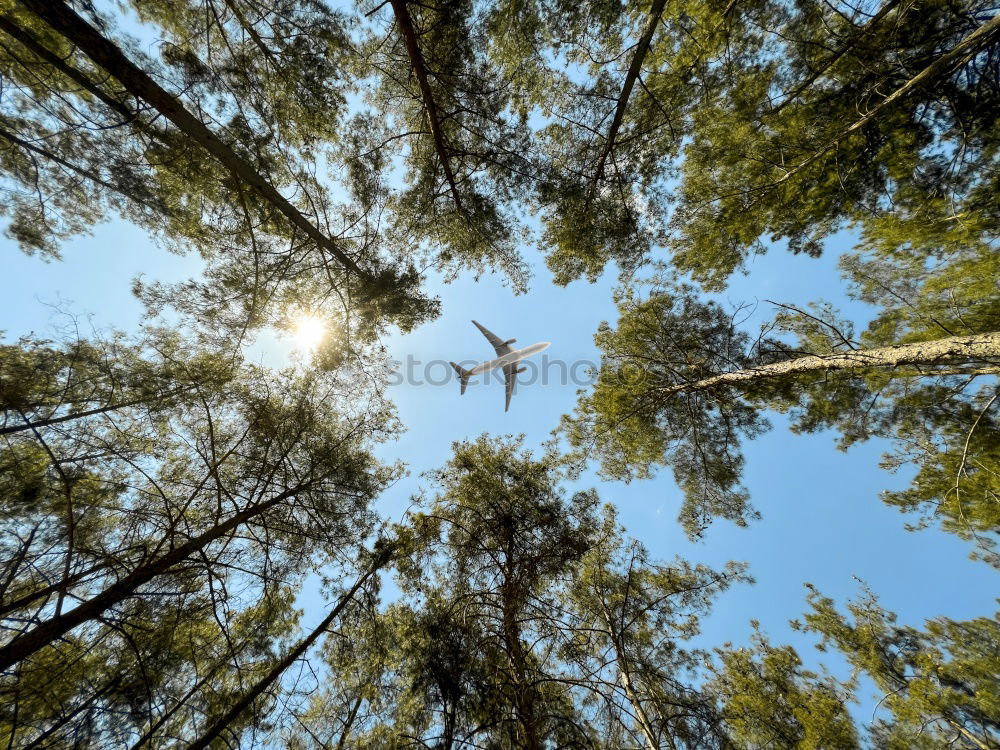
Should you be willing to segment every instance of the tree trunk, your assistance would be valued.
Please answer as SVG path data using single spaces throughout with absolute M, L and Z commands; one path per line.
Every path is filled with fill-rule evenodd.
M 27 49 L 76 83 L 127 121 L 134 121 L 137 113 L 131 110 L 122 102 L 110 96 L 83 72 L 73 67 L 62 57 L 53 52 L 46 47 L 30 32 L 17 25 L 16 21 L 8 16 L 0 15 L 0 30 L 17 41 Z
M 653 0 L 646 26 L 638 42 L 623 84 L 611 125 L 594 173 L 594 186 L 601 180 L 607 158 L 613 150 L 618 131 L 622 123 L 629 98 L 632 90 L 641 73 L 642 66 L 650 48 L 652 39 L 666 4 L 666 0 Z
M 620 677 L 625 694 L 635 713 L 636 718 L 647 744 L 648 750 L 658 750 L 655 731 L 642 703 L 633 686 L 629 666 L 619 639 L 618 635 L 613 626 L 610 614 L 603 605 L 602 612 L 608 629 L 607 632 L 615 652 L 615 659 L 619 668 Z
M 336 749 L 337 750 L 344 750 L 347 741 L 354 723 L 363 701 L 363 695 L 359 695 L 356 699 L 344 723 Z
M 929 368 L 917 375 L 933 376 L 938 365 L 952 366 L 1000 357 L 1000 332 L 989 333 L 947 337 L 937 340 L 822 355 L 810 355 L 782 362 L 725 373 L 690 382 L 654 388 L 663 395 L 702 391 L 721 386 L 731 386 L 815 372 L 854 371 L 860 372 L 884 370 L 904 366 Z M 996 366 L 991 366 L 968 374 L 993 374 L 997 372 Z M 947 374 L 963 374 L 952 369 Z
M 542 746 L 538 730 L 533 686 L 529 684 L 525 657 L 521 636 L 520 626 L 517 620 L 517 608 L 510 584 L 504 583 L 502 591 L 502 609 L 503 635 L 510 665 L 514 694 L 515 710 L 523 735 L 523 747 L 527 750 L 541 750 Z
M 963 736 L 980 750 L 992 750 L 997 746 L 990 744 L 986 744 L 986 740 L 982 739 L 967 729 L 958 722 L 946 716 L 945 719 L 946 723 Z
M 649 750 L 659 750 L 659 746 L 656 742 L 656 736 L 653 727 L 645 710 L 632 684 L 631 677 L 627 667 L 623 666 L 620 670 L 620 678 L 627 698 L 635 711 L 637 721 L 646 740 Z M 622 660 L 618 664 L 623 665 Z
M 301 657 L 326 630 L 369 578 L 386 565 L 392 558 L 392 553 L 388 551 L 377 557 L 373 564 L 362 574 L 348 592 L 343 595 L 333 609 L 321 623 L 243 696 L 226 714 L 215 722 L 203 735 L 188 746 L 188 750 L 203 750 L 264 693 L 295 661 Z
M 339 247 L 296 208 L 249 163 L 210 130 L 204 123 L 185 108 L 183 104 L 125 56 L 121 49 L 103 35 L 61 0 L 18 0 L 52 28 L 78 47 L 95 63 L 106 71 L 133 96 L 148 104 L 177 127 L 181 132 L 203 148 L 214 157 L 238 180 L 248 185 L 289 220 L 293 225 L 334 257 L 344 269 L 364 280 L 370 280 L 370 275 L 363 271 Z
M 287 490 L 267 501 L 256 504 L 238 513 L 226 521 L 193 538 L 154 561 L 138 568 L 97 595 L 64 614 L 50 618 L 33 629 L 18 636 L 0 650 L 0 672 L 28 657 L 69 632 L 81 624 L 99 617 L 102 613 L 133 595 L 139 588 L 227 533 L 264 513 L 294 495 L 304 490 L 308 485 L 300 485 L 293 489 Z
M 408 10 L 406 0 L 389 0 L 403 37 L 413 72 L 417 79 L 435 146 L 456 207 L 461 210 L 462 206 L 458 192 L 456 180 L 451 168 L 449 155 L 436 104 L 428 80 L 426 66 Z

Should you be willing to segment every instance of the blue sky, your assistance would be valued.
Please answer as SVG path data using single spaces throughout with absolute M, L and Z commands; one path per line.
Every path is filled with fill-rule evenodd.
M 721 596 L 705 625 L 701 646 L 746 642 L 751 617 L 759 621 L 775 643 L 791 642 L 813 664 L 812 640 L 789 629 L 787 621 L 803 613 L 806 581 L 841 602 L 859 592 L 858 578 L 866 582 L 905 623 L 919 624 L 926 618 L 943 614 L 958 619 L 995 613 L 996 571 L 967 559 L 968 544 L 934 529 L 905 532 L 906 516 L 878 501 L 878 490 L 905 485 L 908 474 L 889 475 L 876 467 L 884 446 L 875 442 L 836 452 L 831 434 L 794 436 L 778 414 L 772 431 L 746 447 L 746 483 L 763 518 L 744 530 L 725 522 L 714 523 L 700 543 L 687 541 L 675 520 L 681 499 L 668 471 L 650 481 L 605 484 L 589 471 L 578 484 L 597 487 L 603 499 L 617 505 L 623 524 L 661 560 L 679 556 L 718 567 L 728 560 L 747 560 L 757 584 L 737 586 Z M 30 332 L 46 336 L 68 321 L 60 309 L 77 315 L 83 327 L 134 329 L 143 311 L 129 290 L 131 280 L 140 273 L 157 280 L 177 280 L 198 272 L 198 258 L 173 256 L 152 244 L 142 231 L 115 219 L 96 228 L 94 234 L 65 243 L 62 261 L 49 262 L 23 255 L 10 240 L 0 239 L 0 257 L 6 283 L 0 321 L 8 342 Z M 442 298 L 442 317 L 410 334 L 390 336 L 384 343 L 395 360 L 414 358 L 423 362 L 491 358 L 493 350 L 470 321 L 473 317 L 504 338 L 517 337 L 519 346 L 543 340 L 553 342 L 546 355 L 572 362 L 598 359 L 592 336 L 601 320 L 615 320 L 610 274 L 596 284 L 577 283 L 565 288 L 555 287 L 539 258 L 526 248 L 537 271 L 529 294 L 517 296 L 491 276 L 476 282 L 468 276 L 446 286 L 431 279 L 430 288 Z M 502 384 L 473 384 L 461 398 L 456 381 L 438 385 L 396 384 L 389 391 L 408 430 L 398 441 L 380 449 L 384 459 L 404 459 L 412 472 L 377 501 L 380 512 L 397 520 L 423 482 L 420 473 L 439 465 L 449 457 L 451 442 L 482 434 L 524 434 L 527 446 L 538 449 L 575 402 L 577 385 L 554 382 L 522 386 L 505 415 Z M 850 237 L 838 236 L 820 260 L 774 251 L 753 261 L 749 275 L 737 277 L 721 299 L 760 303 L 758 318 L 769 314 L 764 298 L 802 304 L 822 296 L 858 320 L 870 312 L 844 297 L 835 256 L 849 245 Z M 276 365 L 289 356 L 290 343 L 263 336 L 258 349 Z M 304 597 L 306 623 L 322 617 L 319 598 Z M 846 676 L 844 664 L 830 653 L 822 658 L 835 674 Z M 875 701 L 866 701 L 858 710 L 859 718 L 868 721 Z M 431 372 L 442 379 L 444 364 Z

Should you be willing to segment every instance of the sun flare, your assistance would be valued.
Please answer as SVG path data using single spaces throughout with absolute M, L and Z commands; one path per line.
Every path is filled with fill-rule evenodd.
M 322 318 L 309 314 L 303 314 L 298 316 L 294 324 L 294 340 L 297 348 L 306 351 L 311 351 L 317 348 L 322 342 L 326 334 L 326 323 Z

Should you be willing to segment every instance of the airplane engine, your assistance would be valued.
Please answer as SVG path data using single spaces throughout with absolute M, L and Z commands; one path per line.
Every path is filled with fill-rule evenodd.
M 527 371 L 528 368 L 525 366 L 521 366 L 515 371 L 518 373 L 522 373 L 526 371 Z
M 516 338 L 511 338 L 511 339 L 504 341 L 504 345 L 508 345 L 512 344 L 516 342 Z

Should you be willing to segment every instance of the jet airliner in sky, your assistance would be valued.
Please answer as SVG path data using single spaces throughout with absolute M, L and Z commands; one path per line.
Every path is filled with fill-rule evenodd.
M 505 376 L 506 388 L 505 413 L 509 408 L 510 402 L 514 389 L 517 374 L 528 368 L 518 365 L 523 360 L 545 349 L 550 346 L 550 342 L 541 342 L 516 350 L 510 347 L 517 339 L 502 340 L 473 319 L 473 324 L 479 329 L 494 347 L 497 358 L 480 364 L 470 369 L 464 369 L 454 362 L 449 362 L 460 377 L 460 393 L 464 394 L 470 378 L 477 375 L 491 371 L 501 367 Z

